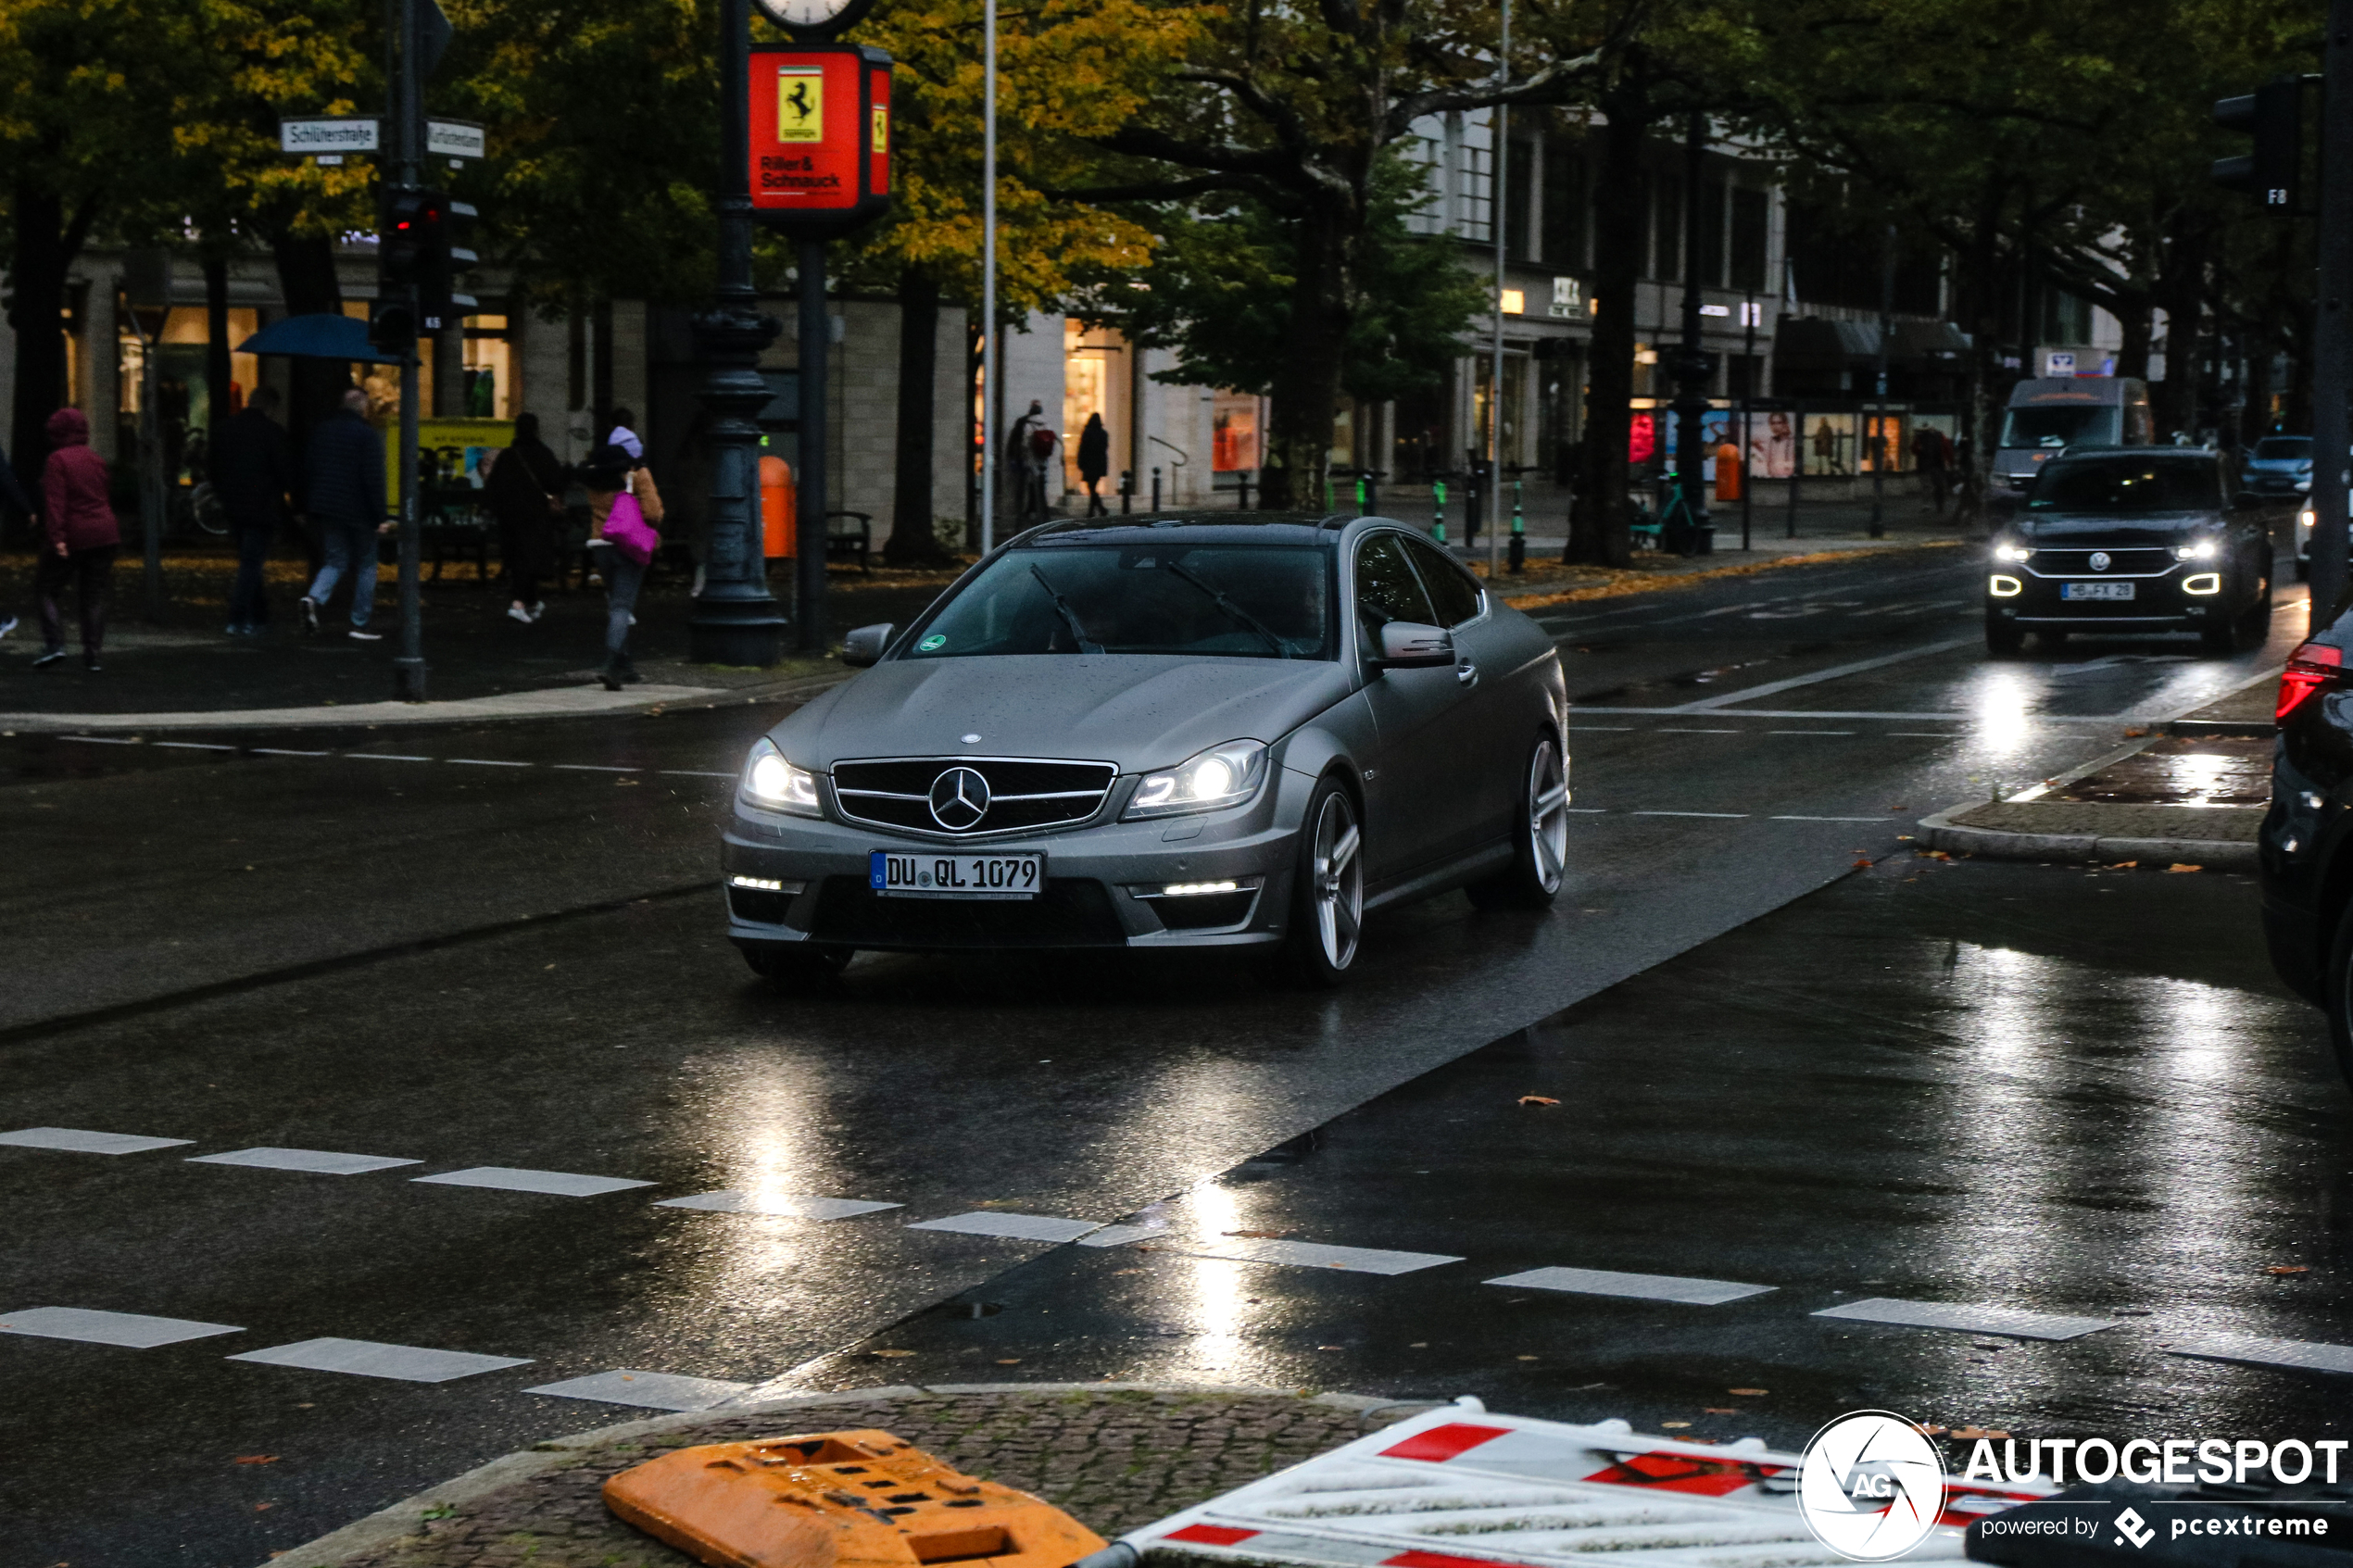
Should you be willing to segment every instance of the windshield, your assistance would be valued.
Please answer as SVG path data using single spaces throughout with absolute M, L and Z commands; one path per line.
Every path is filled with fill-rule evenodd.
M 2009 408 L 2007 413 L 2000 444 L 2003 448 L 2036 447 L 2057 448 L 2078 443 L 2116 445 L 2120 435 L 2120 409 L 2114 407 L 2074 405 L 2070 406 Z
M 2145 458 L 2079 459 L 2054 463 L 2040 472 L 2026 502 L 2030 510 L 2119 514 L 2220 509 L 2222 502 L 2217 472 L 2209 464 L 2151 461 Z
M 1311 547 L 1216 544 L 1189 546 L 1171 538 L 1137 545 L 1015 549 L 1001 557 L 922 626 L 908 658 L 927 659 L 991 655 L 1063 653 L 1161 654 L 1275 659 L 1332 659 L 1335 642 L 1330 551 Z
M 2255 459 L 2260 461 L 2303 461 L 2310 458 L 2310 437 L 2270 437 L 2259 441 L 2254 454 Z

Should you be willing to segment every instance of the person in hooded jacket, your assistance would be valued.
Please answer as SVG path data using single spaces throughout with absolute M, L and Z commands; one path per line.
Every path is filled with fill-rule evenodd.
M 42 513 L 39 531 L 40 555 L 34 586 L 45 650 L 32 661 L 36 668 L 57 663 L 66 657 L 61 600 L 69 584 L 77 592 L 83 663 L 92 671 L 99 671 L 114 558 L 120 541 L 120 526 L 111 505 L 107 465 L 89 445 L 89 423 L 82 410 L 69 408 L 53 412 L 45 426 L 53 449 L 42 471 Z

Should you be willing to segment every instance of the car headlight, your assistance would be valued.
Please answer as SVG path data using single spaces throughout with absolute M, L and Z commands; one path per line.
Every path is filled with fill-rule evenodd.
M 2214 558 L 2219 551 L 2213 541 L 2201 541 L 2192 545 L 2178 546 L 2174 552 L 2178 560 L 2209 560 Z
M 2030 546 L 2003 543 L 1994 545 L 1993 551 L 1994 559 L 2005 562 L 2021 562 L 2031 558 L 2033 552 Z
M 2296 526 L 2301 531 L 2309 533 L 2315 527 L 2315 509 L 2308 507 L 2298 512 L 2296 519 Z
M 743 771 L 741 784 L 744 793 L 760 805 L 787 812 L 813 817 L 823 815 L 816 775 L 788 762 L 772 742 L 764 737 L 754 744 Z
M 1123 817 L 1134 819 L 1212 810 L 1242 805 L 1253 798 L 1263 785 L 1268 771 L 1266 745 L 1243 738 L 1203 750 L 1175 769 L 1148 774 L 1139 783 Z

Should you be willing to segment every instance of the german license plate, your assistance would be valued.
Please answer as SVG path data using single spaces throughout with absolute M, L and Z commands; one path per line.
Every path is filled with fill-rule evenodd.
M 1042 854 L 952 855 L 875 850 L 870 852 L 870 888 L 886 897 L 992 899 L 1025 899 L 1036 897 L 1044 884 Z
M 2098 600 L 2129 601 L 2135 597 L 2135 584 L 2131 582 L 2105 582 L 2073 583 L 2062 583 L 2061 599 L 2070 601 Z

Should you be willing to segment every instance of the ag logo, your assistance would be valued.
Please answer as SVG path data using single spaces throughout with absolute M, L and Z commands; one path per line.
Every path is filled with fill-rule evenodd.
M 1797 1499 L 1802 1516 L 1818 1539 L 1838 1554 L 1860 1562 L 1883 1562 L 1902 1555 L 1927 1537 L 1944 1510 L 1944 1464 L 1931 1442 L 1912 1423 L 1886 1411 L 1864 1411 L 1839 1417 L 1818 1432 L 1806 1447 L 1799 1470 Z

